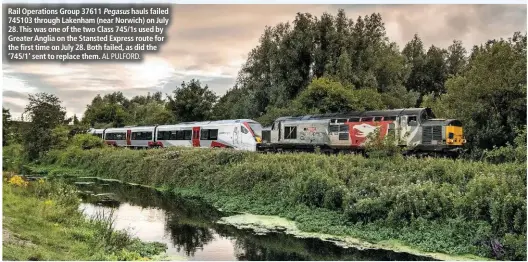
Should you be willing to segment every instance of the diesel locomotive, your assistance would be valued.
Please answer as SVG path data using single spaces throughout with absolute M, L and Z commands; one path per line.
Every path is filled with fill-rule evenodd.
M 393 135 L 395 144 L 406 148 L 405 154 L 458 156 L 465 142 L 461 121 L 454 119 L 437 119 L 430 108 L 410 108 L 404 109 L 373 111 L 338 113 L 289 117 L 282 117 L 275 120 L 271 127 L 265 128 L 262 132 L 263 136 L 262 141 L 258 146 L 261 151 L 312 151 L 318 148 L 323 151 L 331 152 L 348 151 L 362 152 L 371 133 L 377 130 L 379 138 L 383 139 L 389 134 Z

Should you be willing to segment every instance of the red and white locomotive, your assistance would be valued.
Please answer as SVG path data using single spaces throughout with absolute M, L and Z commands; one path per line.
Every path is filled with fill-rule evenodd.
M 182 123 L 171 125 L 148 126 L 98 129 L 92 129 L 88 132 L 102 138 L 106 144 L 122 147 L 140 148 L 179 146 L 194 147 L 218 147 L 231 148 L 239 150 L 253 151 L 257 151 L 257 144 L 261 142 L 262 131 L 262 127 L 259 123 L 249 119 L 239 119 L 235 120 L 229 120 L 211 121 Z

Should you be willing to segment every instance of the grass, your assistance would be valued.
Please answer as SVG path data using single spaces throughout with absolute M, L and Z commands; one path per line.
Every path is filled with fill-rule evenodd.
M 4 174 L 3 197 L 3 260 L 147 260 L 151 257 L 165 251 L 166 245 L 159 243 L 144 243 L 122 231 L 114 231 L 111 219 L 111 214 L 100 214 L 96 217 L 88 219 L 78 210 L 79 201 L 73 188 L 65 185 L 41 181 L 28 183 L 10 174 Z
M 137 151 L 111 148 L 87 150 L 70 148 L 63 151 L 51 151 L 34 170 L 42 173 L 93 176 L 108 178 L 170 190 L 182 195 L 200 197 L 225 211 L 246 212 L 254 214 L 280 216 L 296 221 L 299 229 L 305 231 L 348 236 L 374 242 L 393 241 L 427 252 L 436 252 L 454 255 L 473 255 L 490 258 L 521 260 L 526 259 L 526 163 L 508 163 L 497 165 L 483 162 L 455 161 L 444 159 L 366 158 L 350 155 L 329 156 L 316 154 L 263 154 L 225 150 L 170 148 L 166 149 Z

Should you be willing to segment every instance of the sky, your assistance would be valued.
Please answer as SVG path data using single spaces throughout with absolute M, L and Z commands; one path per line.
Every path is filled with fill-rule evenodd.
M 376 12 L 381 14 L 389 39 L 399 45 L 400 49 L 416 34 L 420 36 L 426 47 L 433 45 L 444 48 L 448 47 L 454 39 L 461 40 L 467 49 L 491 39 L 506 38 L 511 37 L 515 31 L 526 32 L 527 13 L 526 5 L 175 5 L 172 9 L 172 22 L 167 34 L 168 40 L 162 45 L 159 53 L 146 56 L 143 63 L 123 64 L 99 64 L 95 63 L 85 64 L 32 63 L 2 64 L 3 74 L 3 106 L 9 109 L 15 118 L 21 115 L 28 101 L 28 94 L 45 92 L 57 95 L 61 100 L 69 116 L 76 114 L 81 117 L 86 107 L 97 94 L 102 95 L 120 90 L 128 98 L 158 91 L 169 94 L 184 81 L 198 79 L 218 95 L 222 95 L 234 85 L 238 72 L 252 48 L 256 47 L 265 27 L 293 20 L 297 12 L 306 12 L 319 16 L 325 12 L 335 15 L 340 8 L 344 9 L 348 17 L 353 19 Z

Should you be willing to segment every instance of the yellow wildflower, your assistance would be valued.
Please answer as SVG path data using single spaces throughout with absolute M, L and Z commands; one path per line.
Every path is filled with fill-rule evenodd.
M 43 203 L 48 206 L 49 206 L 53 205 L 53 201 L 51 200 L 47 200 Z
M 9 184 L 21 187 L 26 187 L 28 184 L 28 182 L 22 179 L 20 176 L 16 175 L 10 178 L 8 182 Z

